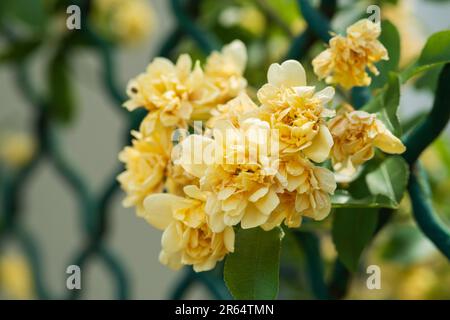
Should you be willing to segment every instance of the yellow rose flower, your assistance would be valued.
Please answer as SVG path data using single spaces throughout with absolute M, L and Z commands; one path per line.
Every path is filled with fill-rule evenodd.
M 279 203 L 277 194 L 278 186 L 274 184 L 278 157 L 273 158 L 271 153 L 270 130 L 268 123 L 250 117 L 241 123 L 238 129 L 228 121 L 219 121 L 213 131 L 213 139 L 198 135 L 191 135 L 181 143 L 182 149 L 181 157 L 176 161 L 189 173 L 199 178 L 201 189 L 210 192 L 206 204 L 205 210 L 209 216 L 211 229 L 215 232 L 219 232 L 228 226 L 234 226 L 240 222 L 243 229 L 256 227 L 265 223 Z
M 189 55 L 181 55 L 175 65 L 170 61 L 164 58 L 156 58 L 147 68 L 146 72 L 131 80 L 127 88 L 127 93 L 130 98 L 124 105 L 130 111 L 142 106 L 153 113 L 157 113 L 162 124 L 168 127 L 176 126 L 186 128 L 190 121 L 197 120 L 209 120 L 211 110 L 218 105 L 226 103 L 244 91 L 247 83 L 242 75 L 245 67 L 246 59 L 246 50 L 244 44 L 239 41 L 235 41 L 223 48 L 221 52 L 213 52 L 207 61 L 204 73 L 198 61 L 192 68 L 192 61 Z
M 296 228 L 300 227 L 302 221 L 302 217 L 301 213 L 297 212 L 295 208 L 296 192 L 285 192 L 279 194 L 280 202 L 278 206 L 274 210 L 271 214 L 266 222 L 260 227 L 265 230 L 268 231 L 282 224 L 284 220 L 285 225 L 290 228 Z
M 187 197 L 181 197 L 170 194 L 154 194 L 149 196 L 145 199 L 144 204 L 146 211 L 144 218 L 152 225 L 157 228 L 164 231 L 161 239 L 162 249 L 159 258 L 160 262 L 168 266 L 173 269 L 178 269 L 184 265 L 192 265 L 195 272 L 207 271 L 213 269 L 218 261 L 220 261 L 229 253 L 234 251 L 234 241 L 235 237 L 233 227 L 225 227 L 221 232 L 213 232 L 208 223 L 208 217 L 205 213 L 205 202 L 207 197 L 207 193 L 201 191 L 194 185 L 184 187 L 184 191 Z
M 3 134 L 0 138 L 0 161 L 12 168 L 18 168 L 23 166 L 27 164 L 32 158 L 36 151 L 36 143 L 32 137 L 24 133 L 17 132 L 15 133 L 12 132 Z
M 239 40 L 235 40 L 229 44 L 224 46 L 220 52 L 215 51 L 211 53 L 206 62 L 205 69 L 205 75 L 213 81 L 217 87 L 221 89 L 221 93 L 222 99 L 228 100 L 233 97 L 235 97 L 245 89 L 247 85 L 247 81 L 243 76 L 247 61 L 247 55 L 246 48 L 243 42 Z
M 330 86 L 316 93 L 314 87 L 306 85 L 306 77 L 304 69 L 299 62 L 290 59 L 281 64 L 272 64 L 268 71 L 268 82 L 257 93 L 259 99 L 262 104 L 259 115 L 260 118 L 270 123 L 272 129 L 277 130 L 280 138 L 280 151 L 282 155 L 301 151 L 307 157 L 316 162 L 323 162 L 328 156 L 333 143 L 330 133 L 323 118 L 334 116 L 334 111 L 323 107 L 334 97 L 334 89 Z
M 333 194 L 336 188 L 336 183 L 334 175 L 331 171 L 325 168 L 313 165 L 311 162 L 297 154 L 292 155 L 281 160 L 277 177 L 285 190 L 290 193 L 295 193 L 295 211 L 303 216 L 309 217 L 316 220 L 322 220 L 326 218 L 330 212 L 331 208 L 331 202 L 330 195 Z
M 246 93 L 241 93 L 239 96 L 231 100 L 227 104 L 218 105 L 217 109 L 213 109 L 211 112 L 212 117 L 208 120 L 207 125 L 209 128 L 213 128 L 217 122 L 223 120 L 227 120 L 231 122 L 234 126 L 239 127 L 239 123 L 242 117 L 254 111 L 258 110 L 258 106 L 254 103 Z
M 171 131 L 159 124 L 149 135 L 144 134 L 147 123 L 150 121 L 152 129 L 155 124 L 153 115 L 148 115 L 141 125 L 142 131 L 132 131 L 133 138 L 132 146 L 127 146 L 119 153 L 119 160 L 125 164 L 126 170 L 117 177 L 117 178 L 127 195 L 123 201 L 123 206 L 128 207 L 135 206 L 139 216 L 143 216 L 143 201 L 145 197 L 152 193 L 159 192 L 163 190 L 166 169 L 170 159 L 171 147 Z
M 192 70 L 192 61 L 189 55 L 181 55 L 175 66 L 170 60 L 163 58 L 155 58 L 152 63 L 148 66 L 146 72 L 131 80 L 128 85 L 127 89 L 127 93 L 130 98 L 124 105 L 130 111 L 142 106 L 151 112 L 158 114 L 159 119 L 164 126 L 168 127 L 175 126 L 186 127 L 195 106 L 200 103 L 203 98 L 204 76 L 199 64 Z
M 184 194 L 183 188 L 188 185 L 198 185 L 200 180 L 196 177 L 190 174 L 183 169 L 181 165 L 175 164 L 172 162 L 170 162 L 167 168 L 167 176 L 165 185 L 167 192 L 173 194 L 183 196 Z
M 127 43 L 137 43 L 147 38 L 154 26 L 156 18 L 152 9 L 149 5 L 148 1 L 140 0 L 129 0 L 120 2 L 122 3 L 120 7 L 117 11 L 114 18 L 114 25 L 119 27 L 114 29 L 120 40 Z
M 284 192 L 279 194 L 280 203 L 274 210 L 265 224 L 261 226 L 264 230 L 270 230 L 275 227 L 280 225 L 283 221 L 286 226 L 290 228 L 299 228 L 304 216 L 317 220 L 322 220 L 326 218 L 331 210 L 331 200 L 330 195 L 334 193 L 336 186 L 335 178 L 333 173 L 325 168 L 315 166 L 310 162 L 296 154 L 282 160 L 277 177 L 284 188 Z
M 236 97 L 240 94 L 245 92 L 247 85 L 247 81 L 243 76 L 247 61 L 247 54 L 245 44 L 239 40 L 235 40 L 222 48 L 221 52 L 214 51 L 207 59 L 205 67 L 205 75 L 206 81 L 210 83 L 216 90 L 209 95 L 210 100 L 201 107 L 195 108 L 193 115 L 193 119 L 206 120 L 210 117 L 210 112 L 218 105 L 224 104 Z
M 429 266 L 423 265 L 415 265 L 405 270 L 402 270 L 402 275 L 401 280 L 396 283 L 398 283 L 397 288 L 395 288 L 396 295 L 399 299 L 410 300 L 423 300 L 427 299 L 432 291 L 434 286 L 442 281 L 436 273 Z
M 367 19 L 362 19 L 351 26 L 347 28 L 347 37 L 336 35 L 328 42 L 330 47 L 318 55 L 312 62 L 316 74 L 321 79 L 325 78 L 326 82 L 330 84 L 338 84 L 347 89 L 356 86 L 369 86 L 372 80 L 366 71 L 367 67 L 373 74 L 378 75 L 378 71 L 374 64 L 381 60 L 388 60 L 388 54 L 386 49 L 378 39 L 381 32 L 380 23 L 374 23 Z
M 350 105 L 344 105 L 339 111 L 336 117 L 329 121 L 328 125 L 334 140 L 334 145 L 331 152 L 331 158 L 334 169 L 338 175 L 340 181 L 351 180 L 356 173 L 359 166 L 371 159 L 374 155 L 374 146 L 387 153 L 394 154 L 400 154 L 405 151 L 405 147 L 401 141 L 391 133 L 381 121 L 377 119 L 375 114 L 371 114 L 364 111 L 354 110 Z
M 152 8 L 146 0 L 95 0 L 93 3 L 93 15 L 94 23 L 105 37 L 124 43 L 133 44 L 141 41 L 148 37 L 154 27 L 156 18 Z
M 8 254 L 0 257 L 0 292 L 6 295 L 7 298 L 24 300 L 25 299 L 32 299 L 34 296 L 34 289 L 31 268 L 23 256 L 15 254 Z
M 263 13 L 259 9 L 254 6 L 250 5 L 245 5 L 243 6 L 231 6 L 224 9 L 221 13 L 218 18 L 220 24 L 227 28 L 238 26 L 252 33 L 257 36 L 263 33 L 266 27 L 266 19 Z

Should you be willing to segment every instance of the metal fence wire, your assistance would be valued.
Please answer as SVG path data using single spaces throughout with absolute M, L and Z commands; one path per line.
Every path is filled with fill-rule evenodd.
M 84 290 L 72 290 L 60 295 L 50 292 L 45 278 L 39 246 L 32 234 L 22 223 L 24 193 L 39 162 L 48 161 L 61 176 L 78 204 L 79 215 L 83 228 L 83 243 L 69 263 L 77 265 L 82 269 L 95 259 L 100 260 L 115 286 L 115 298 L 120 299 L 130 298 L 130 280 L 123 263 L 112 251 L 105 242 L 108 233 L 111 201 L 120 189 L 115 177 L 124 170 L 121 164 L 113 173 L 99 195 L 94 193 L 81 175 L 63 153 L 57 138 L 53 119 L 49 113 L 52 102 L 34 87 L 29 76 L 29 54 L 15 63 L 15 81 L 22 95 L 28 100 L 33 116 L 31 125 L 39 146 L 32 160 L 18 171 L 2 171 L 0 183 L 1 199 L 0 246 L 7 240 L 15 240 L 25 254 L 31 268 L 36 296 L 41 299 L 79 299 Z M 419 156 L 443 130 L 450 117 L 450 65 L 446 64 L 441 72 L 434 104 L 430 115 L 403 139 L 408 149 L 404 156 L 411 168 L 411 176 L 408 187 L 416 222 L 425 234 L 446 257 L 450 260 L 450 230 L 439 220 L 426 196 L 427 180 L 417 162 Z M 146 113 L 140 110 L 130 113 L 123 108 L 125 86 L 117 83 L 114 58 L 115 48 L 95 33 L 87 18 L 91 4 L 90 0 L 69 1 L 80 6 L 82 14 L 82 28 L 74 32 L 87 43 L 95 52 L 102 67 L 102 82 L 115 107 L 128 125 L 124 133 L 125 142 L 130 143 L 130 130 L 136 128 Z M 203 30 L 196 22 L 201 0 L 170 0 L 171 11 L 176 21 L 173 31 L 168 35 L 158 51 L 158 56 L 170 57 L 177 45 L 183 38 L 188 37 L 206 54 L 221 47 L 220 41 L 207 30 Z M 314 296 L 320 299 L 339 298 L 345 295 L 350 276 L 343 265 L 336 260 L 330 284 L 325 283 L 317 236 L 310 232 L 297 232 L 297 239 L 304 249 L 307 260 L 308 279 Z M 298 6 L 307 24 L 305 31 L 294 37 L 285 59 L 300 59 L 317 40 L 328 41 L 330 37 L 330 22 L 336 10 L 338 0 L 322 0 L 316 9 L 308 0 L 298 0 Z M 221 267 L 214 271 L 198 274 L 187 268 L 169 296 L 174 299 L 183 298 L 192 285 L 198 283 L 206 287 L 213 297 L 218 299 L 231 298 L 221 279 Z M 368 90 L 359 89 L 351 91 L 354 106 L 362 106 L 370 97 Z M 380 209 L 378 232 L 389 220 L 390 210 Z M 12 31 L 5 31 L 4 35 L 12 45 L 19 40 Z

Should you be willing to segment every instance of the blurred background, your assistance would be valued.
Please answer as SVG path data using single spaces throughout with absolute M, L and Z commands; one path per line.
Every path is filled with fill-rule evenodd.
M 106 92 L 102 78 L 102 63 L 93 49 L 78 47 L 70 54 L 69 83 L 76 102 L 69 120 L 56 121 L 63 155 L 81 173 L 91 190 L 99 192 L 111 178 L 118 165 L 117 153 L 124 147 L 128 125 Z M 363 299 L 393 298 L 404 299 L 450 298 L 450 265 L 422 235 L 411 220 L 409 204 L 406 198 L 393 223 L 384 230 L 366 257 L 366 264 L 379 264 L 382 269 L 382 290 L 367 290 L 364 277 L 354 279 L 348 298 Z M 41 255 L 43 280 L 53 296 L 64 296 L 66 292 L 66 268 L 85 240 L 81 224 L 77 199 L 51 164 L 45 159 L 39 163 L 19 197 L 22 205 L 21 222 L 33 236 Z M 303 31 L 305 24 L 294 0 L 229 0 L 223 1 L 205 0 L 200 5 L 198 23 L 226 43 L 237 37 L 246 42 L 249 52 L 249 65 L 246 75 L 251 85 L 264 84 L 267 65 L 282 58 L 293 36 Z M 105 242 L 122 262 L 130 282 L 130 296 L 136 299 L 165 299 L 183 274 L 169 270 L 158 262 L 161 234 L 136 216 L 133 210 L 121 207 L 123 192 L 118 192 L 109 206 L 109 229 Z M 126 81 L 143 71 L 176 23 L 168 0 L 144 0 L 150 13 L 134 12 L 118 21 L 146 20 L 120 32 L 100 13 L 97 21 L 93 22 L 99 35 L 114 45 L 117 82 L 125 95 Z M 405 66 L 418 55 L 428 35 L 449 28 L 450 1 L 400 0 L 396 1 L 339 1 L 343 8 L 332 22 L 338 32 L 364 14 L 368 5 L 377 2 L 382 6 L 381 15 L 395 24 L 402 37 L 401 65 Z M 29 60 L 29 79 L 38 90 L 46 90 L 49 60 L 64 32 L 66 15 L 63 10 L 54 15 L 45 11 L 57 0 L 2 0 L 0 17 L 3 27 L 20 35 L 34 33 L 46 38 Z M 31 126 L 35 110 L 24 97 L 17 84 L 14 65 L 0 58 L 0 153 L 3 173 L 25 163 L 33 151 L 36 135 Z M 19 246 L 13 241 L 2 242 L 0 254 L 0 297 L 4 299 L 35 298 L 29 265 Z M 422 156 L 432 184 L 435 207 L 445 221 L 450 224 L 450 202 L 447 197 L 450 186 L 450 135 L 448 131 Z M 430 72 L 402 88 L 400 117 L 406 123 L 431 107 L 437 73 Z M 82 268 L 83 299 L 113 299 L 114 284 L 100 262 L 95 259 Z M 310 298 L 303 288 L 304 280 L 300 273 L 296 281 L 282 281 L 280 298 Z M 290 251 L 290 240 L 286 239 L 283 249 L 287 272 L 301 262 L 303 253 Z M 187 37 L 172 52 L 173 56 L 186 51 L 199 60 L 205 58 Z M 323 232 L 323 251 L 328 262 L 336 256 L 329 234 Z M 203 287 L 197 285 L 186 298 L 210 298 Z M 7 37 L 1 36 L 0 52 L 9 46 Z M 314 53 L 324 47 L 318 43 Z

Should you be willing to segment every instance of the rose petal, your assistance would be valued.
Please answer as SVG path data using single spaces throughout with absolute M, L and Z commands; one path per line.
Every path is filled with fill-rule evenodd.
M 195 135 L 191 135 L 181 142 L 181 154 L 180 158 L 176 160 L 176 164 L 180 164 L 188 173 L 200 178 L 204 175 L 209 163 L 213 162 L 213 148 L 214 140 L 198 135 L 193 134 Z
M 224 238 L 224 244 L 226 248 L 229 252 L 234 252 L 235 235 L 234 230 L 232 227 L 228 227 L 226 228 L 225 228 L 223 236 Z
M 328 128 L 324 125 L 320 125 L 319 133 L 314 138 L 311 145 L 307 148 L 303 150 L 304 154 L 310 159 L 315 162 L 320 163 L 324 161 L 328 158 L 331 148 L 333 145 L 333 139 L 331 134 Z
M 263 224 L 268 220 L 269 216 L 260 211 L 255 205 L 251 204 L 246 208 L 245 213 L 241 221 L 241 228 L 243 229 L 247 229 L 257 227 Z
M 182 236 L 177 229 L 178 229 L 177 222 L 172 222 L 164 231 L 161 240 L 161 244 L 164 251 L 168 253 L 173 253 L 177 252 L 181 250 L 183 241 Z
M 261 197 L 263 197 L 268 193 L 269 189 L 268 187 L 262 187 L 253 193 L 248 199 L 249 201 L 254 202 L 258 201 Z
M 268 193 L 254 204 L 263 214 L 268 215 L 277 207 L 280 202 L 279 198 L 276 193 L 274 189 L 270 189 Z
M 306 76 L 305 71 L 302 65 L 298 61 L 292 60 L 287 60 L 281 64 L 275 63 L 270 66 L 267 75 L 269 83 L 276 86 L 297 87 L 306 86 Z
M 176 208 L 182 207 L 186 205 L 186 199 L 172 194 L 167 194 L 159 193 L 157 194 L 152 194 L 148 196 L 144 199 L 144 204 L 145 212 L 143 218 L 149 223 L 156 228 L 163 230 L 168 227 L 173 220 L 173 210 Z
M 224 56 L 226 56 L 230 57 L 241 72 L 243 72 L 245 68 L 247 61 L 247 53 L 245 45 L 242 41 L 238 40 L 234 40 L 229 44 L 223 47 L 222 52 Z

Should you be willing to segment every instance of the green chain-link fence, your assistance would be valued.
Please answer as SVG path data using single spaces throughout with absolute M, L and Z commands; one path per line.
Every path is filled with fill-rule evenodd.
M 48 161 L 64 179 L 77 201 L 85 240 L 69 263 L 79 265 L 82 269 L 95 258 L 100 260 L 115 286 L 115 297 L 119 299 L 129 298 L 131 289 L 128 275 L 121 261 L 105 243 L 110 221 L 109 217 L 111 201 L 119 189 L 115 176 L 124 169 L 121 165 L 111 175 L 110 180 L 99 194 L 93 193 L 81 174 L 70 163 L 61 150 L 53 119 L 50 115 L 52 101 L 36 90 L 30 79 L 28 63 L 29 54 L 15 63 L 15 80 L 19 89 L 28 102 L 33 116 L 31 125 L 38 140 L 38 149 L 31 161 L 17 172 L 3 170 L 1 177 L 1 210 L 0 241 L 11 240 L 17 241 L 25 254 L 31 267 L 34 286 L 38 298 L 46 299 L 61 298 L 79 298 L 81 290 L 70 291 L 66 294 L 51 293 L 45 283 L 39 245 L 22 222 L 23 193 L 30 181 L 30 176 L 39 162 Z M 404 157 L 412 169 L 408 189 L 412 202 L 415 220 L 422 231 L 446 257 L 450 260 L 450 231 L 437 217 L 427 197 L 427 179 L 418 162 L 418 157 L 444 129 L 450 117 L 450 65 L 446 64 L 441 71 L 435 101 L 430 115 L 403 139 L 407 147 Z M 125 143 L 129 142 L 131 129 L 136 128 L 145 114 L 141 110 L 129 114 L 123 107 L 125 86 L 117 83 L 113 47 L 94 32 L 88 21 L 90 1 L 71 1 L 82 8 L 82 29 L 72 33 L 68 37 L 79 37 L 94 49 L 102 66 L 102 79 L 105 91 L 110 95 L 114 105 L 129 125 L 124 133 Z M 296 236 L 305 253 L 308 278 L 313 295 L 319 299 L 342 298 L 346 293 L 351 273 L 336 259 L 331 280 L 327 283 L 324 278 L 324 268 L 320 253 L 319 239 L 313 232 L 297 231 Z M 196 22 L 200 0 L 170 0 L 172 14 L 176 19 L 175 29 L 167 36 L 157 55 L 169 57 L 183 38 L 188 37 L 206 54 L 221 47 L 220 41 L 206 30 L 202 30 Z M 305 31 L 294 38 L 285 59 L 301 59 L 317 40 L 328 41 L 330 37 L 330 21 L 337 8 L 337 0 L 322 0 L 316 9 L 306 0 L 298 0 L 298 6 L 308 25 Z M 215 299 L 230 298 L 221 278 L 221 267 L 214 271 L 197 274 L 187 268 L 169 298 L 182 299 L 190 287 L 197 282 L 204 285 Z M 370 98 L 370 90 L 358 88 L 352 91 L 352 101 L 355 107 L 364 105 Z M 373 236 L 389 222 L 391 214 L 388 209 L 379 209 L 379 226 Z M 19 40 L 13 32 L 3 26 L 3 34 L 9 43 L 13 44 Z

